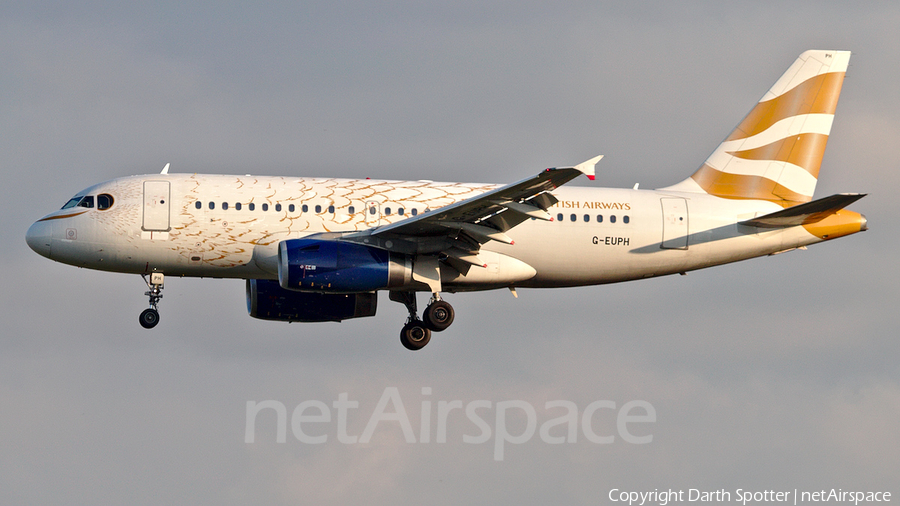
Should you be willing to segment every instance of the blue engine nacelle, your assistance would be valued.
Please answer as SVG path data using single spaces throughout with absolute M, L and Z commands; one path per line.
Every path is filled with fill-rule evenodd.
M 381 289 L 402 287 L 409 284 L 412 276 L 412 266 L 410 257 L 354 243 L 312 239 L 292 239 L 283 241 L 279 245 L 278 277 L 280 286 L 285 289 L 295 291 L 327 293 L 346 293 L 369 292 Z
M 377 308 L 377 294 L 373 292 L 365 293 L 343 294 L 307 293 L 285 290 L 275 280 L 258 280 L 252 279 L 246 281 L 248 314 L 257 319 L 293 322 L 314 322 L 339 321 L 353 318 L 374 316 Z

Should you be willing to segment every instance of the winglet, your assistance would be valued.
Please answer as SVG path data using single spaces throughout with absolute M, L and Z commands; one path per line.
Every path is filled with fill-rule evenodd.
M 168 174 L 170 163 L 167 163 L 162 170 L 160 174 Z
M 595 180 L 595 167 L 598 161 L 603 158 L 604 155 L 599 155 L 591 159 L 581 163 L 575 166 L 574 168 L 582 172 L 591 180 Z

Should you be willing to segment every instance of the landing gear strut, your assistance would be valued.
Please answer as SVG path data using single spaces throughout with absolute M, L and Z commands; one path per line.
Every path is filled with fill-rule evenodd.
M 146 275 L 142 274 L 142 277 L 150 290 L 144 293 L 149 299 L 150 308 L 146 309 L 140 314 L 139 321 L 143 328 L 150 329 L 156 326 L 159 322 L 160 317 L 158 310 L 158 304 L 163 296 L 161 292 L 164 286 L 164 274 L 155 272 L 150 274 L 149 282 Z
M 409 311 L 409 316 L 400 333 L 401 344 L 408 349 L 414 351 L 421 349 L 430 341 L 432 332 L 439 332 L 445 330 L 453 322 L 455 313 L 451 305 L 441 299 L 437 293 L 433 294 L 431 301 L 423 313 L 423 320 L 418 319 L 417 313 L 416 292 L 391 291 L 389 297 L 393 301 L 403 303 Z

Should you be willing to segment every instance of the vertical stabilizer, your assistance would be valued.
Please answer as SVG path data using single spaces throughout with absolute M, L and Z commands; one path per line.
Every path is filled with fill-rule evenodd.
M 743 120 L 689 179 L 669 188 L 673 190 L 703 192 L 724 198 L 769 200 L 787 207 L 812 200 L 821 163 L 850 55 L 849 51 L 810 50 L 803 53 L 777 81 Z

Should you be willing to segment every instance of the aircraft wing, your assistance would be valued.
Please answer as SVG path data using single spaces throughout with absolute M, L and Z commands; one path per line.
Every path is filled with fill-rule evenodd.
M 593 180 L 595 164 L 601 159 L 601 155 L 573 167 L 548 168 L 534 176 L 422 214 L 405 220 L 354 234 L 345 235 L 341 239 L 372 244 L 385 249 L 426 254 L 459 250 L 470 253 L 477 251 L 481 244 L 494 240 L 509 244 L 514 242 L 504 233 L 529 218 L 553 221 L 547 210 L 558 201 L 549 192 L 583 174 Z M 471 262 L 465 259 L 471 255 L 455 254 L 451 251 L 447 254 L 452 257 L 461 257 L 464 262 L 479 265 L 475 259 Z

